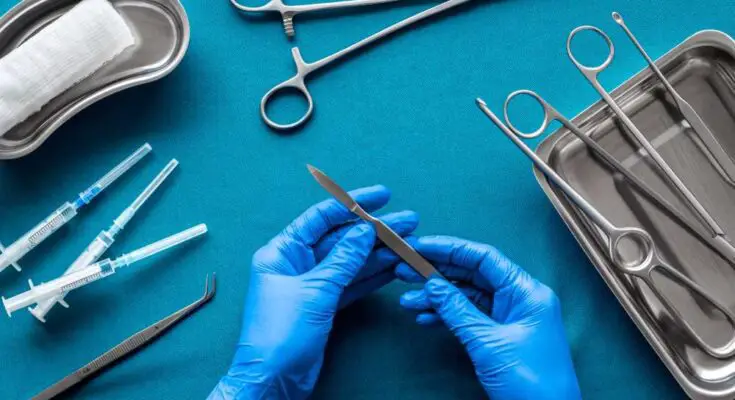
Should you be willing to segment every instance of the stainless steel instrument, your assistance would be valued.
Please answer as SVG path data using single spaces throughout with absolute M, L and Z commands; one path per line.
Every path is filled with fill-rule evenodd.
M 595 89 L 639 144 L 648 154 L 662 172 L 671 185 L 677 190 L 696 214 L 708 228 L 714 236 L 725 236 L 724 232 L 714 218 L 701 203 L 694 194 L 671 167 L 654 146 L 636 126 L 601 84 L 598 79 L 598 75 L 608 67 L 614 57 L 615 51 L 612 41 L 601 29 L 593 26 L 580 26 L 569 34 L 567 42 L 567 53 L 570 59 L 582 74 Z M 598 66 L 591 67 L 583 64 L 576 59 L 572 50 L 572 43 L 574 36 L 585 31 L 591 31 L 598 34 L 606 41 L 609 48 L 609 54 L 605 61 Z
M 378 238 L 404 260 L 410 266 L 417 272 L 427 279 L 432 276 L 441 276 L 441 274 L 424 258 L 386 224 L 378 218 L 374 217 L 367 212 L 343 189 L 321 171 L 311 165 L 307 165 L 309 171 L 319 184 L 348 209 L 362 219 L 374 225 Z
M 52 399 L 74 386 L 111 366 L 115 362 L 138 351 L 145 345 L 153 341 L 176 324 L 193 313 L 213 298 L 216 291 L 216 277 L 213 273 L 210 285 L 209 275 L 207 276 L 204 295 L 196 301 L 137 333 L 133 335 L 94 360 L 32 398 L 32 400 L 47 400 Z
M 367 6 L 395 2 L 400 0 L 347 0 L 309 4 L 291 5 L 284 4 L 282 0 L 271 0 L 261 6 L 247 6 L 235 0 L 230 0 L 232 5 L 242 12 L 272 12 L 279 13 L 282 19 L 285 33 L 289 38 L 294 38 L 295 32 L 293 18 L 299 14 L 318 11 Z
M 623 17 L 617 12 L 612 12 L 612 18 L 623 30 L 648 64 L 650 69 L 658 77 L 673 100 L 682 115 L 703 143 L 713 159 L 713 163 L 721 168 L 726 181 L 731 185 L 735 185 L 735 164 L 730 156 L 729 156 L 708 126 L 702 119 L 692 106 L 681 96 L 659 69 L 647 53 L 634 35 L 625 23 Z
M 642 280 L 666 308 L 676 321 L 701 348 L 714 357 L 723 359 L 735 355 L 735 328 L 734 328 L 730 339 L 725 345 L 715 346 L 708 343 L 692 325 L 682 315 L 671 300 L 666 296 L 654 279 L 653 273 L 659 273 L 677 282 L 702 298 L 725 316 L 731 324 L 735 327 L 735 313 L 715 298 L 699 284 L 672 266 L 660 256 L 657 247 L 649 233 L 637 227 L 620 227 L 615 225 L 573 188 L 544 161 L 492 112 L 483 100 L 477 99 L 478 106 L 505 135 L 525 154 L 531 159 L 535 166 L 560 188 L 572 202 L 602 230 L 607 237 L 607 252 L 614 265 L 622 272 Z M 546 116 L 540 130 L 533 133 L 539 135 L 548 125 L 550 108 L 545 108 Z M 506 101 L 506 114 L 508 102 Z
M 706 227 L 640 147 L 606 102 L 601 99 L 570 119 L 572 125 L 612 156 L 657 197 L 667 202 L 681 217 L 675 217 L 608 162 L 564 123 L 541 141 L 535 149 L 536 154 L 609 220 L 621 226 L 634 226 L 645 230 L 652 238 L 660 255 L 688 277 L 698 283 L 720 302 L 735 311 L 735 269 L 728 257 L 728 244 L 716 251 L 713 245 L 720 241 Z M 608 237 L 561 189 L 538 168 L 533 168 L 535 178 L 597 272 L 645 339 L 688 396 L 697 400 L 727 400 L 735 398 L 735 357 L 723 359 L 711 356 L 682 329 L 679 323 L 642 280 L 621 271 L 608 255 Z M 728 233 L 735 231 L 735 214 L 731 212 L 735 199 L 735 191 L 716 167 L 691 128 L 682 121 L 682 115 L 652 70 L 646 67 L 610 91 L 610 95 L 630 117 L 698 198 L 717 219 L 718 224 Z M 735 41 L 722 31 L 706 30 L 694 34 L 655 60 L 655 64 L 674 88 L 694 107 L 728 154 L 735 153 Z M 715 346 L 727 343 L 732 337 L 732 323 L 707 301 L 676 281 L 656 273 L 656 282 L 678 311 L 700 334 L 707 342 Z M 590 315 L 590 326 L 605 327 L 607 315 Z M 701 231 L 693 235 L 691 227 Z
M 340 60 L 344 57 L 405 27 L 465 3 L 472 0 L 448 0 L 431 8 L 413 15 L 355 43 L 315 62 L 305 62 L 298 47 L 292 47 L 292 55 L 297 70 L 296 75 L 275 86 L 266 93 L 261 100 L 260 109 L 261 116 L 268 126 L 277 130 L 289 130 L 304 125 L 313 113 L 314 103 L 311 95 L 305 83 L 305 79 L 312 73 Z M 306 111 L 301 118 L 291 123 L 281 124 L 274 121 L 268 116 L 267 107 L 273 96 L 280 92 L 290 91 L 297 92 L 306 99 L 308 106 Z

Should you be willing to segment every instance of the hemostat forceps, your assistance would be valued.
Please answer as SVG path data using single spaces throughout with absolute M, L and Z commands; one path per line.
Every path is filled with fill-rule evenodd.
M 635 125 L 613 98 L 602 86 L 597 78 L 599 74 L 609 66 L 615 54 L 614 46 L 610 38 L 599 28 L 591 26 L 580 26 L 571 32 L 567 40 L 567 52 L 570 59 L 595 89 L 624 125 L 663 173 L 668 182 L 675 187 L 695 213 L 709 229 L 714 237 L 726 235 L 723 230 L 696 197 L 676 174 L 651 143 Z M 574 36 L 583 31 L 593 31 L 602 37 L 606 42 L 609 48 L 609 55 L 603 63 L 595 67 L 585 66 L 574 57 L 571 45 Z
M 472 0 L 448 0 L 442 3 L 414 15 L 396 23 L 347 47 L 317 61 L 308 63 L 303 60 L 298 47 L 292 47 L 292 54 L 297 70 L 296 75 L 275 86 L 266 93 L 261 100 L 260 111 L 262 118 L 269 127 L 279 130 L 285 130 L 295 128 L 304 124 L 313 113 L 314 105 L 312 97 L 305 84 L 305 80 L 308 75 L 340 59 L 349 54 L 412 24 Z M 276 93 L 290 88 L 300 93 L 307 101 L 308 107 L 304 115 L 295 122 L 284 124 L 279 124 L 270 119 L 266 109 L 269 102 Z
M 707 301 L 727 318 L 735 328 L 735 314 L 705 291 L 700 285 L 670 265 L 660 257 L 652 238 L 646 231 L 636 227 L 618 227 L 611 222 L 574 189 L 544 161 L 492 112 L 483 100 L 477 99 L 478 106 L 517 147 L 531 159 L 535 166 L 560 188 L 577 207 L 605 233 L 608 238 L 607 252 L 612 262 L 621 272 L 641 279 L 651 290 L 675 320 L 693 339 L 704 351 L 717 358 L 727 358 L 735 354 L 735 331 L 727 344 L 716 347 L 707 343 L 682 316 L 676 308 L 658 288 L 653 280 L 653 272 L 657 270 L 678 282 Z M 533 134 L 538 135 L 548 124 L 550 118 L 547 114 L 541 129 Z M 628 253 L 633 245 L 638 251 L 635 257 Z M 550 108 L 544 108 L 548 112 Z
M 520 90 L 510 94 L 506 100 L 504 107 L 504 115 L 506 123 L 514 134 L 527 139 L 532 139 L 541 135 L 553 121 L 557 121 L 585 143 L 587 147 L 603 160 L 607 165 L 620 174 L 633 186 L 677 222 L 686 228 L 703 242 L 715 251 L 732 265 L 735 265 L 735 247 L 725 235 L 712 235 L 698 224 L 692 222 L 679 211 L 666 199 L 660 194 L 653 190 L 634 174 L 625 167 L 606 150 L 586 134 L 577 126 L 565 117 L 536 93 L 529 90 Z M 539 129 L 530 133 L 523 132 L 514 126 L 509 117 L 509 108 L 512 100 L 519 96 L 527 96 L 537 101 L 544 111 L 544 119 Z
M 281 14 L 286 35 L 290 38 L 295 36 L 293 17 L 298 14 L 316 11 L 374 5 L 395 2 L 399 0 L 348 0 L 300 5 L 290 5 L 284 4 L 282 0 L 270 0 L 265 5 L 254 7 L 244 5 L 235 0 L 230 0 L 231 4 L 239 10 L 246 12 L 277 12 Z

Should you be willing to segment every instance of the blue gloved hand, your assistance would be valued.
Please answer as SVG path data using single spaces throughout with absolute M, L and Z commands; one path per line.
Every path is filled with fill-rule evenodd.
M 466 348 L 474 365 L 477 376 L 490 398 L 494 400 L 515 399 L 579 399 L 581 396 L 561 318 L 559 300 L 551 289 L 536 280 L 491 246 L 449 237 L 424 237 L 410 241 L 414 248 L 431 261 L 442 274 L 456 285 L 438 277 L 431 278 L 422 289 L 407 292 L 401 298 L 401 305 L 407 309 L 419 311 L 417 323 L 427 325 L 443 321 Z M 423 282 L 422 278 L 404 263 L 395 268 L 397 276 L 407 282 Z
M 312 392 L 323 362 L 324 352 L 335 314 L 338 309 L 381 287 L 395 278 L 394 270 L 400 259 L 384 246 L 375 246 L 375 233 L 372 225 L 353 220 L 357 217 L 334 199 L 329 199 L 310 208 L 254 255 L 241 335 L 233 362 L 229 370 L 210 395 L 209 399 L 304 399 Z M 375 186 L 351 192 L 352 197 L 370 213 L 382 207 L 389 201 L 389 192 L 384 186 Z M 408 235 L 416 229 L 418 222 L 417 214 L 409 211 L 387 214 L 381 219 L 401 235 Z

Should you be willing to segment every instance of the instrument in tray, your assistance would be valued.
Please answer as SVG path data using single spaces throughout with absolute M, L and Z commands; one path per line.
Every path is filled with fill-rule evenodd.
M 625 127 L 633 136 L 638 143 L 646 152 L 663 174 L 664 178 L 676 189 L 702 222 L 707 226 L 713 236 L 719 236 L 727 239 L 724 231 L 712 216 L 664 159 L 655 147 L 636 126 L 612 97 L 603 87 L 598 79 L 598 75 L 608 67 L 615 54 L 614 46 L 610 38 L 599 28 L 592 26 L 580 26 L 571 32 L 567 40 L 567 53 L 572 62 L 599 94 Z M 578 34 L 585 31 L 591 31 L 601 36 L 606 42 L 609 48 L 609 54 L 605 61 L 598 66 L 591 67 L 583 64 L 576 59 L 571 48 L 573 39 Z
M 544 108 L 545 117 L 540 129 L 530 134 L 517 134 L 517 130 L 512 125 L 506 126 L 489 108 L 483 100 L 477 99 L 478 106 L 519 149 L 530 158 L 537 168 L 541 171 L 563 191 L 572 202 L 604 232 L 608 239 L 607 252 L 614 265 L 622 272 L 641 279 L 650 289 L 676 321 L 702 349 L 714 357 L 723 359 L 735 355 L 735 329 L 728 343 L 721 346 L 713 346 L 707 343 L 657 286 L 653 278 L 653 273 L 657 271 L 678 282 L 704 299 L 720 312 L 735 326 L 735 314 L 726 306 L 713 297 L 700 285 L 672 266 L 661 257 L 651 236 L 645 230 L 635 227 L 620 227 L 615 225 L 573 188 L 530 148 L 519 138 L 538 136 L 547 128 L 551 120 L 560 119 L 560 114 L 557 113 L 536 95 L 535 97 Z M 514 93 L 507 100 L 504 108 L 506 116 L 508 103 L 518 93 Z

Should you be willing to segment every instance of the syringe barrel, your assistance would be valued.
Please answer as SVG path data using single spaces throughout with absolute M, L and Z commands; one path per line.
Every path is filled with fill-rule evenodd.
M 122 212 L 115 220 L 111 229 L 115 234 L 125 227 L 139 209 L 160 186 L 179 164 L 177 160 L 173 159 L 168 163 L 130 205 L 127 209 Z
M 109 259 L 99 263 L 93 264 L 73 273 L 65 275 L 54 280 L 41 284 L 37 286 L 33 286 L 27 291 L 9 299 L 3 298 L 3 303 L 8 313 L 9 314 L 17 310 L 48 299 L 60 294 L 64 294 L 72 290 L 100 279 L 115 272 L 109 266 Z
M 172 247 L 199 236 L 207 232 L 207 226 L 204 224 L 200 224 L 196 226 L 153 243 L 149 245 L 125 255 L 113 261 L 113 267 L 115 268 L 129 265 L 133 263 L 149 257 L 166 250 Z
M 48 283 L 59 287 L 63 295 L 73 290 L 87 285 L 88 284 L 113 274 L 115 272 L 113 268 L 111 268 L 111 262 L 108 258 L 104 260 L 82 268 L 80 270 L 67 274 Z
M 70 274 L 78 271 L 94 263 L 104 254 L 114 241 L 107 233 L 102 231 L 85 250 L 67 269 L 64 273 L 64 275 Z M 45 323 L 45 317 L 52 308 L 58 303 L 64 300 L 66 293 L 61 293 L 48 299 L 37 302 L 37 305 L 30 310 L 31 314 L 41 321 Z
M 0 271 L 1 271 L 16 262 L 77 215 L 76 207 L 72 204 L 68 202 L 60 207 L 38 224 L 17 240 L 6 248 L 0 256 Z
M 7 299 L 3 297 L 2 299 L 3 305 L 9 317 L 13 312 L 18 310 L 29 306 L 35 303 L 37 296 L 37 294 L 33 288 L 27 291 L 20 294 Z
M 87 204 L 106 188 L 136 164 L 153 149 L 148 143 L 146 143 L 138 149 L 87 189 L 79 194 L 78 200 L 75 203 L 78 208 L 85 204 Z

